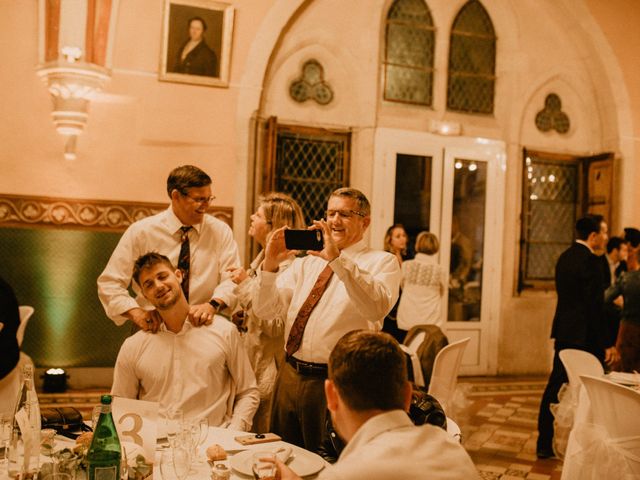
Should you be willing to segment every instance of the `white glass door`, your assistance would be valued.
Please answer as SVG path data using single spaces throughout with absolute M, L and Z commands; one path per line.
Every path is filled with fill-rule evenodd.
M 467 337 L 471 339 L 466 349 L 461 370 L 462 374 L 491 374 L 497 371 L 497 338 L 499 325 L 505 164 L 504 144 L 498 141 L 457 137 L 443 137 L 430 134 L 379 128 L 376 136 L 371 238 L 371 245 L 382 249 L 382 240 L 387 227 L 395 223 L 404 223 L 412 242 L 419 231 L 428 230 L 437 235 L 441 244 L 438 260 L 446 277 L 441 311 L 444 318 L 444 330 L 450 342 Z

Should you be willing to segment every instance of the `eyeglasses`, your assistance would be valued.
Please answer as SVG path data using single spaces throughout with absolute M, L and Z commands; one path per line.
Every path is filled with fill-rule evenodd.
M 365 218 L 366 214 L 362 212 L 351 210 L 327 210 L 326 215 L 327 219 L 334 217 L 336 214 L 342 219 L 347 219 L 351 218 L 355 215 Z
M 205 204 L 211 204 L 216 198 L 215 196 L 203 197 L 194 197 L 189 195 L 185 193 L 180 192 L 183 196 L 188 198 L 194 202 L 194 203 Z

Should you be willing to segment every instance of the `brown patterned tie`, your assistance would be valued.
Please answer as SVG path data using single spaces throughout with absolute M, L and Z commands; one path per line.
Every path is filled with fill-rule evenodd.
M 183 273 L 182 289 L 187 300 L 189 300 L 189 281 L 190 259 L 190 245 L 188 233 L 193 227 L 189 226 L 183 226 L 181 229 L 181 247 L 178 260 L 178 267 Z
M 328 263 L 323 271 L 319 275 L 309 295 L 303 304 L 299 311 L 290 331 L 286 346 L 287 358 L 292 356 L 300 347 L 303 335 L 305 329 L 311 313 L 316 306 L 324 292 L 333 274 L 333 272 Z

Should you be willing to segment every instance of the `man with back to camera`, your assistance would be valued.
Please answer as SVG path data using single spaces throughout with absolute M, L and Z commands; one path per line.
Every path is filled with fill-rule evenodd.
M 336 464 L 324 469 L 318 476 L 318 480 L 386 480 L 395 478 L 404 480 L 421 479 L 439 480 L 450 479 L 479 479 L 478 473 L 470 458 L 462 446 L 441 428 L 429 424 L 415 426 L 407 414 L 411 400 L 412 387 L 408 381 L 405 355 L 395 340 L 389 334 L 364 331 L 352 331 L 343 336 L 337 343 L 330 355 L 328 379 L 324 383 L 324 392 L 333 423 L 339 435 L 347 444 Z M 281 480 L 296 480 L 301 479 L 282 462 L 276 461 Z
M 154 312 L 136 284 L 132 285 L 136 298 L 129 296 L 128 288 L 132 283 L 131 273 L 135 259 L 150 251 L 157 251 L 166 256 L 183 271 L 182 288 L 190 305 L 189 320 L 195 326 L 211 323 L 214 314 L 235 303 L 234 286 L 227 269 L 240 264 L 238 248 L 228 224 L 206 213 L 213 198 L 211 190 L 211 178 L 197 166 L 185 165 L 171 171 L 167 180 L 167 192 L 171 200 L 170 208 L 160 213 L 133 223 L 124 233 L 104 270 L 97 280 L 99 297 L 107 314 L 117 325 L 121 325 L 128 319 L 145 331 L 157 332 L 161 320 Z
M 186 321 L 190 308 L 181 288 L 182 272 L 174 267 L 166 256 L 151 252 L 140 257 L 135 262 L 133 277 L 145 298 L 156 308 L 162 320 L 160 331 L 156 334 L 140 331 L 125 340 L 118 355 L 114 371 L 114 379 L 111 393 L 116 396 L 159 402 L 162 416 L 170 409 L 182 409 L 186 418 L 207 417 L 211 426 L 222 426 L 235 430 L 248 431 L 259 402 L 259 395 L 254 375 L 236 328 L 231 322 L 221 321 L 196 329 L 191 323 Z
M 278 274 L 278 266 L 281 260 L 291 253 L 285 245 L 283 228 L 274 231 L 266 246 L 264 263 L 258 275 L 252 303 L 254 314 L 264 322 L 277 322 L 284 324 L 286 359 L 279 372 L 275 388 L 271 421 L 272 431 L 282 436 L 284 440 L 312 451 L 317 450 L 325 433 L 326 403 L 323 393 L 329 355 L 336 342 L 344 333 L 356 329 L 379 330 L 385 317 L 397 300 L 401 273 L 396 257 L 388 252 L 371 250 L 362 239 L 370 221 L 370 204 L 363 192 L 350 188 L 342 188 L 333 192 L 328 200 L 327 220 L 314 221 L 313 229 L 321 229 L 324 237 L 324 250 L 309 253 L 306 257 L 295 259 L 286 271 Z
M 601 215 L 588 215 L 578 220 L 575 227 L 577 240 L 561 254 L 557 262 L 555 272 L 557 299 L 557 305 L 552 328 L 551 337 L 555 339 L 553 365 L 551 373 L 541 401 L 538 422 L 537 458 L 548 458 L 554 456 L 552 445 L 554 432 L 553 417 L 549 409 L 550 403 L 558 403 L 558 393 L 563 383 L 568 381 L 567 374 L 559 357 L 559 351 L 569 348 L 583 350 L 591 353 L 604 363 L 614 362 L 618 356 L 616 348 L 607 342 L 606 326 L 604 315 L 604 285 L 601 261 L 593 252 L 604 249 L 607 242 L 607 225 Z

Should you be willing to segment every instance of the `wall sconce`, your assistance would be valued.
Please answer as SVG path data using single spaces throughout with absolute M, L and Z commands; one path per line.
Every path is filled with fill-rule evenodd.
M 118 0 L 39 0 L 40 21 L 39 26 L 41 39 L 40 44 L 40 66 L 36 71 L 47 86 L 52 98 L 53 106 L 52 118 L 57 132 L 66 138 L 64 157 L 69 160 L 75 159 L 77 138 L 82 132 L 88 120 L 88 109 L 90 101 L 105 85 L 110 78 L 110 72 L 108 68 L 112 42 L 109 38 L 113 32 Z

